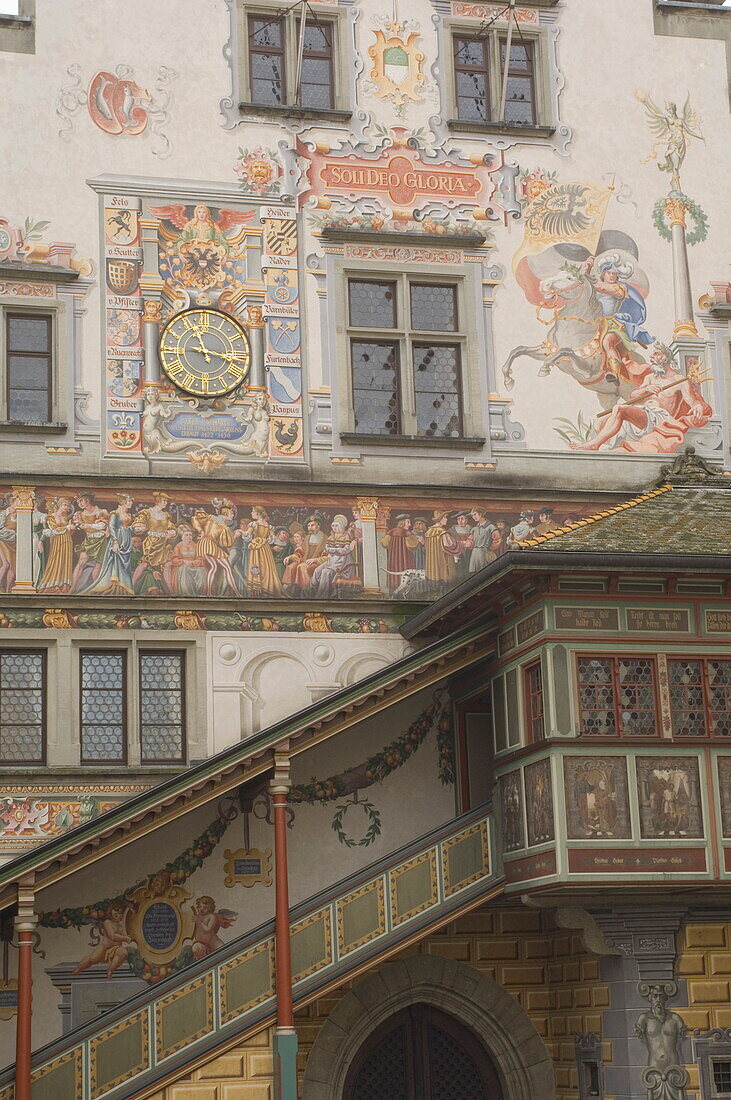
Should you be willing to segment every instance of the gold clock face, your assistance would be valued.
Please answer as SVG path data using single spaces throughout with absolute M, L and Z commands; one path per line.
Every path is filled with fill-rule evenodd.
M 250 361 L 250 347 L 246 333 L 232 317 L 218 310 L 194 308 L 179 312 L 167 323 L 160 336 L 160 357 L 163 370 L 176 387 L 188 394 L 205 397 L 214 397 L 229 394 L 241 384 L 248 373 Z

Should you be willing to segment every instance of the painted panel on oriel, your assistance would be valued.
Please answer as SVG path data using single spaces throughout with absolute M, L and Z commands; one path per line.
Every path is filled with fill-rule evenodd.
M 643 838 L 683 837 L 703 837 L 704 833 L 700 787 L 698 757 L 682 757 L 672 755 L 659 760 L 655 757 L 638 757 L 636 761 L 641 831 Z
M 529 846 L 550 842 L 555 839 L 553 796 L 550 761 L 546 759 L 526 766 L 525 773 L 527 824 Z
M 614 839 L 627 839 L 631 837 L 626 758 L 616 756 L 597 756 L 568 756 L 564 758 L 565 802 L 568 839 L 575 840 L 599 838 Z
M 500 777 L 503 841 L 504 852 L 511 852 L 525 847 L 525 835 L 523 809 L 523 798 L 521 776 L 520 770 L 516 770 Z

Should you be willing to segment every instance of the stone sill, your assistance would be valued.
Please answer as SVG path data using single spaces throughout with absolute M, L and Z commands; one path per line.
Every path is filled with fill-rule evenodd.
M 20 30 L 25 29 L 31 26 L 33 21 L 31 16 L 0 14 L 0 29 L 16 29 Z
M 354 433 L 340 433 L 341 442 L 349 445 L 366 446 L 389 446 L 417 448 L 426 446 L 431 449 L 481 450 L 486 442 L 486 438 L 474 437 L 446 438 L 438 437 L 370 435 Z
M 380 244 L 411 245 L 424 245 L 480 247 L 486 243 L 487 237 L 483 233 L 455 234 L 446 233 L 442 235 L 428 233 L 387 231 L 381 232 L 369 230 L 333 228 L 323 228 L 318 235 L 322 238 L 339 242 L 358 241 L 367 241 Z
M 265 105 L 248 102 L 239 102 L 239 108 L 243 113 L 266 119 L 273 115 L 278 121 L 278 116 L 306 120 L 333 122 L 348 122 L 352 116 L 352 110 L 326 109 L 321 109 L 302 107 L 291 105 Z
M 0 432 L 4 434 L 12 434 L 16 433 L 46 435 L 50 433 L 55 434 L 64 434 L 68 429 L 68 424 L 63 422 L 51 422 L 0 420 Z
M 64 266 L 47 264 L 9 263 L 0 263 L 0 276 L 7 278 L 16 278 L 20 276 L 35 281 L 50 281 L 58 283 L 75 281 L 79 279 L 79 272 Z
M 474 122 L 458 119 L 449 119 L 446 124 L 451 131 L 473 134 L 493 134 L 500 135 L 548 138 L 554 135 L 556 128 L 552 126 L 530 125 L 518 125 L 487 122 Z
M 659 11 L 685 11 L 690 12 L 697 11 L 727 16 L 731 15 L 731 8 L 727 8 L 723 6 L 724 0 L 705 0 L 705 2 L 694 2 L 694 0 L 656 0 L 656 5 Z

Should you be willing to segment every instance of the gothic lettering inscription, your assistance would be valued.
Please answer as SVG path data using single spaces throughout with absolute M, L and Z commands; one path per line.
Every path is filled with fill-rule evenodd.
M 619 630 L 618 610 L 614 608 L 576 607 L 556 607 L 554 612 L 556 629 L 593 630 Z
M 688 611 L 684 609 L 631 608 L 627 610 L 627 630 L 632 631 L 663 632 L 688 632 L 690 628 Z
M 731 633 L 731 611 L 723 610 L 706 610 L 705 614 L 706 622 L 706 630 L 710 633 Z

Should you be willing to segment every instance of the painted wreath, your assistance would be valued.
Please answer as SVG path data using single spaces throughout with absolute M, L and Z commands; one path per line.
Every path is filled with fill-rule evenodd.
M 692 228 L 686 235 L 687 244 L 692 246 L 707 239 L 709 222 L 707 216 L 700 206 L 687 196 L 683 194 L 679 196 L 679 200 L 688 212 L 692 221 Z M 661 237 L 667 241 L 671 241 L 672 235 L 668 225 L 665 210 L 666 198 L 659 198 L 655 204 L 653 210 L 653 222 Z

